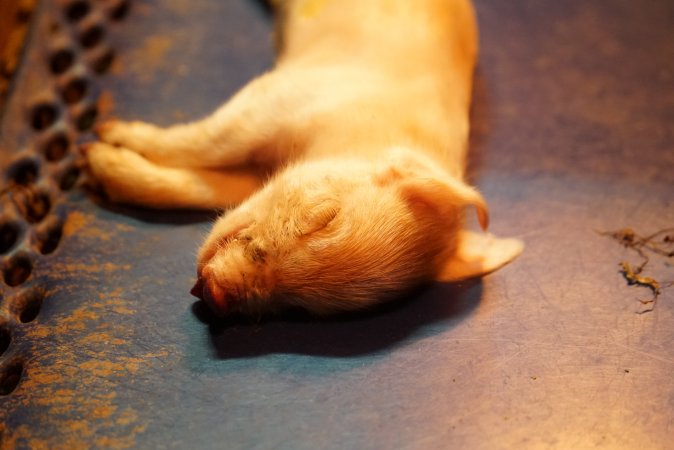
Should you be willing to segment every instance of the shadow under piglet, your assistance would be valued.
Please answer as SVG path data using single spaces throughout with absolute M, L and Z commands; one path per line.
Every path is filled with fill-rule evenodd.
M 303 311 L 289 311 L 279 315 L 256 320 L 246 316 L 234 315 L 219 319 L 212 315 L 205 304 L 200 301 L 193 304 L 192 311 L 199 320 L 208 325 L 208 333 L 217 358 L 243 358 L 276 353 L 287 354 L 299 354 L 334 357 L 350 357 L 374 353 L 393 346 L 418 332 L 436 333 L 453 326 L 473 312 L 482 297 L 482 283 L 478 280 L 457 284 L 434 284 L 400 301 L 384 304 L 369 310 L 324 318 L 312 316 Z

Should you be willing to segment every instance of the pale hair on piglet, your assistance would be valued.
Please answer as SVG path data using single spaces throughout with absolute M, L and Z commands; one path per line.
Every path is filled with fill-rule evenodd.
M 523 249 L 521 242 L 463 228 L 464 210 L 474 208 L 484 231 L 488 225 L 488 208 L 481 194 L 465 182 L 470 99 L 477 48 L 477 34 L 473 8 L 468 0 L 276 0 L 278 59 L 273 69 L 255 79 L 211 115 L 197 122 L 162 128 L 142 122 L 105 121 L 96 129 L 101 140 L 88 146 L 86 155 L 90 169 L 111 200 L 155 208 L 231 208 L 217 221 L 199 251 L 194 294 L 206 301 L 217 315 L 236 311 L 256 315 L 298 306 L 319 314 L 361 309 L 399 296 L 431 280 L 453 281 L 486 274 L 513 260 Z

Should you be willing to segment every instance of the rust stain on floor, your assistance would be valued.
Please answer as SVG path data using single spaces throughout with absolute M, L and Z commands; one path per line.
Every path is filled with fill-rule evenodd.
M 122 223 L 118 223 L 114 224 L 114 228 L 110 228 L 111 224 L 101 222 L 94 215 L 85 213 L 80 211 L 71 211 L 68 215 L 64 224 L 63 231 L 63 237 L 67 238 L 90 239 L 100 241 L 110 241 L 117 237 L 118 233 L 129 232 L 135 231 L 134 227 L 130 225 Z
M 139 354 L 133 345 L 133 337 L 137 331 L 131 322 L 124 321 L 135 313 L 134 300 L 129 299 L 121 287 L 108 292 L 101 293 L 73 311 L 26 329 L 26 339 L 33 347 L 30 353 L 37 356 L 26 364 L 23 382 L 13 394 L 8 413 L 17 408 L 33 411 L 36 416 L 33 420 L 39 427 L 20 426 L 12 430 L 0 428 L 1 438 L 0 449 L 7 449 L 20 447 L 70 449 L 101 447 L 122 449 L 135 447 L 137 435 L 146 430 L 147 424 L 134 409 L 124 406 L 124 400 L 119 398 L 120 392 L 126 390 L 130 377 L 134 377 L 146 366 L 151 365 L 169 355 L 168 350 L 159 348 Z M 58 431 L 59 443 L 40 435 L 41 428 Z
M 98 108 L 99 113 L 102 118 L 108 117 L 114 109 L 115 104 L 113 94 L 108 90 L 103 90 L 100 94 L 97 102 Z
M 126 59 L 126 69 L 137 77 L 139 81 L 148 82 L 154 79 L 157 69 L 174 69 L 174 61 L 167 58 L 167 54 L 173 46 L 173 38 L 168 36 L 163 36 L 155 35 L 145 39 L 142 46 L 133 50 Z

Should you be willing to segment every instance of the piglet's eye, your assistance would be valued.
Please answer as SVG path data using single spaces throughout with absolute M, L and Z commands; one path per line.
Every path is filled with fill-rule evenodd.
M 311 211 L 307 220 L 300 228 L 300 235 L 307 235 L 318 231 L 324 228 L 333 221 L 340 211 L 340 208 L 336 206 L 329 206 L 321 206 Z

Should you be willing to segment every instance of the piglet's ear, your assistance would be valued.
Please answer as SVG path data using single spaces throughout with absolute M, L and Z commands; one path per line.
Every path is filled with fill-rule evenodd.
M 435 171 L 429 167 L 418 169 L 413 164 L 392 166 L 378 174 L 374 181 L 381 185 L 396 184 L 402 196 L 411 207 L 419 211 L 432 211 L 442 217 L 448 219 L 446 223 L 450 226 L 452 216 L 457 217 L 455 224 L 460 223 L 458 216 L 465 206 L 475 206 L 479 222 L 483 230 L 487 229 L 489 222 L 488 208 L 484 199 L 479 192 L 459 179 Z M 483 275 L 498 269 L 518 256 L 523 250 L 523 243 L 516 239 L 500 239 L 488 234 L 458 229 L 452 239 L 452 246 L 456 249 L 442 266 L 437 277 L 438 281 L 455 281 Z
M 479 192 L 462 181 L 448 176 L 440 178 L 432 178 L 412 177 L 401 182 L 401 194 L 411 205 L 420 204 L 425 205 L 437 210 L 441 213 L 449 208 L 462 208 L 466 206 L 475 206 L 479 222 L 483 230 L 487 230 L 489 223 L 489 214 L 487 204 Z
M 458 235 L 456 251 L 441 269 L 437 277 L 437 281 L 456 281 L 483 275 L 498 269 L 511 261 L 521 253 L 524 247 L 522 241 L 515 239 L 507 239 L 497 238 L 490 234 L 473 232 L 468 230 L 461 230 Z

